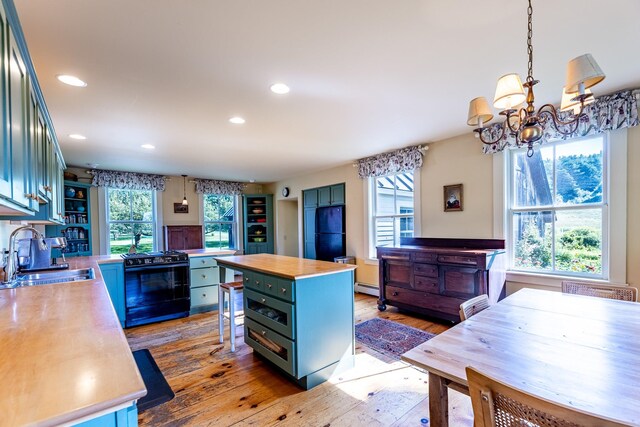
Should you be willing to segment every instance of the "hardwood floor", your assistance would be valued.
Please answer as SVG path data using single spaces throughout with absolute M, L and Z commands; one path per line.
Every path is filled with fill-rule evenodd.
M 300 389 L 262 359 L 252 354 L 252 349 L 244 344 L 241 327 L 236 342 L 236 353 L 230 353 L 228 338 L 228 324 L 225 328 L 225 344 L 219 344 L 217 312 L 210 312 L 175 320 L 125 330 L 131 349 L 149 349 L 175 393 L 173 400 L 139 414 L 140 426 L 232 426 L 421 426 L 421 418 L 428 418 L 427 375 L 403 362 L 394 360 L 356 342 L 356 363 L 354 368 L 308 391 Z M 378 312 L 375 297 L 362 294 L 355 294 L 355 318 L 357 323 L 376 317 L 386 318 L 436 334 L 448 329 L 449 325 L 432 322 L 424 318 L 389 307 L 385 312 Z M 473 424 L 470 398 L 450 390 L 450 420 L 452 426 Z

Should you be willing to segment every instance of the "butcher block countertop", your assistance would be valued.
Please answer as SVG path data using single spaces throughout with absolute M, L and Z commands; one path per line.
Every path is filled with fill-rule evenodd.
M 256 254 L 252 255 L 228 256 L 217 258 L 218 265 L 236 267 L 240 269 L 244 268 L 295 280 L 304 278 L 324 275 L 353 270 L 357 267 L 350 264 L 344 264 L 293 257 L 268 254 Z
M 122 262 L 119 256 L 69 258 L 70 269 L 94 268 L 95 279 L 86 281 L 54 284 L 0 290 L 0 382 L 2 386 L 0 397 L 0 425 L 30 425 L 47 426 L 76 421 L 86 417 L 126 407 L 146 394 L 146 390 L 102 279 L 98 264 L 105 262 Z

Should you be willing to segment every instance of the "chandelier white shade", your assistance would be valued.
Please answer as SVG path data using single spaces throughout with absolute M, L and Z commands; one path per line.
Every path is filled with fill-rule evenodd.
M 517 73 L 511 73 L 503 76 L 499 79 L 496 88 L 494 99 L 494 107 L 503 110 L 510 109 L 519 105 L 525 101 L 526 97 L 520 77 Z
M 578 92 L 583 95 L 582 91 L 591 87 L 602 81 L 605 77 L 605 75 L 591 54 L 585 54 L 571 60 L 568 64 L 567 68 L 566 83 L 565 88 L 568 93 Z
M 468 120 L 467 124 L 471 126 L 477 126 L 481 127 L 483 123 L 488 122 L 493 119 L 493 115 L 490 107 L 485 97 L 477 97 L 470 102 L 468 116 Z

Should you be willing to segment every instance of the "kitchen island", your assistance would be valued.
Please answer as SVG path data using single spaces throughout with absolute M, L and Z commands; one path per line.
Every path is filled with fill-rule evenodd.
M 95 278 L 91 280 L 0 290 L 0 376 L 3 392 L 0 398 L 1 425 L 32 425 L 43 426 L 67 424 L 73 425 L 88 421 L 93 425 L 116 426 L 137 426 L 136 401 L 147 394 L 145 387 L 112 304 L 101 274 L 99 263 L 122 262 L 121 258 L 113 256 L 70 258 L 71 269 L 94 268 Z
M 254 353 L 264 357 L 304 389 L 309 389 L 327 380 L 334 371 L 353 366 L 354 340 L 354 265 L 342 264 L 269 254 L 217 257 L 218 265 L 242 272 L 244 285 L 244 311 L 245 315 L 244 334 L 245 342 L 254 349 Z

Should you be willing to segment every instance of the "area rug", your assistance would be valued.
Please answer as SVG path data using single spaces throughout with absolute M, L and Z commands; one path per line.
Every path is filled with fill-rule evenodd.
M 355 325 L 355 337 L 361 343 L 375 350 L 398 360 L 400 359 L 400 355 L 428 340 L 436 336 L 415 328 L 404 325 L 397 322 L 379 318 L 374 318 Z
M 138 413 L 168 401 L 174 398 L 174 394 L 148 349 L 141 349 L 133 352 L 134 359 L 137 365 L 147 390 L 147 395 L 138 400 L 137 405 Z

